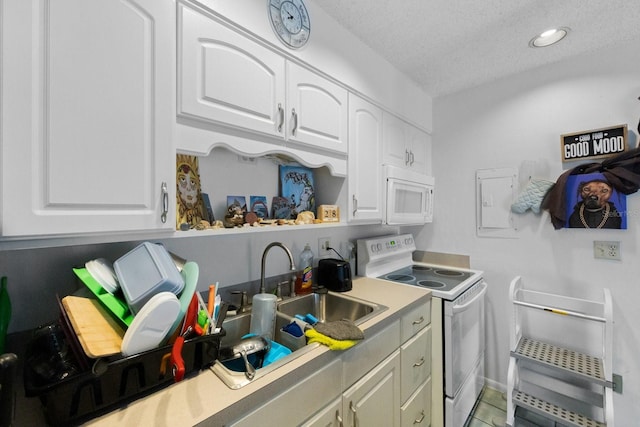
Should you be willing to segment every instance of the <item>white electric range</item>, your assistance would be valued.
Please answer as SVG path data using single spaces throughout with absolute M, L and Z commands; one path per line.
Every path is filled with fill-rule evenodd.
M 481 271 L 415 262 L 412 255 L 416 250 L 415 242 L 411 233 L 357 240 L 357 275 L 372 277 L 409 286 L 420 286 L 432 291 L 432 300 L 432 425 L 443 425 L 447 427 L 461 427 L 471 412 L 484 384 L 484 351 L 485 347 L 484 298 L 487 288 Z

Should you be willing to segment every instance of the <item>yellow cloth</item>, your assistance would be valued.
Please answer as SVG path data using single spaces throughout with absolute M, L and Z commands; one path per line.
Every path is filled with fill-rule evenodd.
M 305 334 L 308 339 L 308 343 L 318 342 L 319 343 L 328 346 L 332 350 L 345 350 L 355 345 L 359 341 L 353 340 L 337 340 L 329 337 L 320 333 L 313 329 L 309 329 L 305 331 Z

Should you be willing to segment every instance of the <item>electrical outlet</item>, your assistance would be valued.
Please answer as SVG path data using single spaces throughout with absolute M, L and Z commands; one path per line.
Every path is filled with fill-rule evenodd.
M 620 242 L 616 241 L 594 241 L 594 247 L 593 245 L 594 254 L 594 258 L 599 259 L 621 260 Z
M 329 237 L 322 237 L 318 239 L 318 258 L 326 258 L 331 257 L 334 252 L 328 248 L 333 247 L 331 242 L 331 238 Z

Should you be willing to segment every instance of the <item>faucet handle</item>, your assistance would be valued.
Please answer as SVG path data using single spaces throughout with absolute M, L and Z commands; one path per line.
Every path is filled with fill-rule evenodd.
M 245 291 L 235 290 L 237 291 L 231 291 L 231 294 L 237 295 L 237 294 L 241 295 L 240 302 L 240 306 L 238 310 L 239 313 L 242 313 L 248 310 L 248 299 L 247 292 Z

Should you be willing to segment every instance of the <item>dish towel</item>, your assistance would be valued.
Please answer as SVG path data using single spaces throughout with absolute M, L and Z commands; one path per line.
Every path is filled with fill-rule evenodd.
M 355 345 L 360 340 L 364 339 L 364 333 L 354 324 L 349 320 L 342 320 L 338 321 L 323 323 L 319 323 L 315 325 L 314 329 L 309 329 L 305 331 L 305 335 L 308 339 L 308 343 L 317 342 L 327 346 L 332 350 L 345 350 Z

